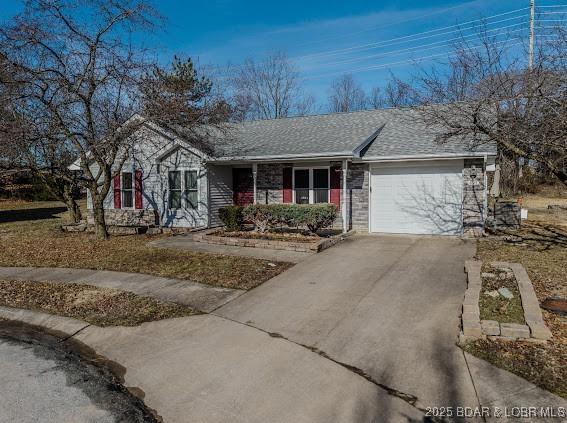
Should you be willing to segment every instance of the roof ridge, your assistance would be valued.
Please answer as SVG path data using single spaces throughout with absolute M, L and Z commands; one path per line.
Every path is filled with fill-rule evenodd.
M 304 119 L 314 117 L 333 116 L 354 114 L 361 113 L 359 114 L 368 113 L 385 111 L 404 110 L 410 109 L 414 109 L 418 106 L 398 106 L 396 107 L 387 107 L 371 109 L 367 109 L 351 111 L 343 112 L 337 112 L 321 113 L 298 116 L 288 116 L 276 118 L 264 119 L 260 119 L 246 120 L 239 122 L 234 123 L 238 124 L 254 123 L 267 122 L 288 120 L 295 119 Z

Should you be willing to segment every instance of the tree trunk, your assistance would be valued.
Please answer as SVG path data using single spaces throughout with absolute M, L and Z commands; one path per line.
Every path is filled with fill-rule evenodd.
M 105 240 L 109 239 L 109 236 L 105 221 L 103 202 L 99 201 L 93 201 L 93 207 L 94 221 L 95 233 L 98 238 Z
M 82 213 L 80 208 L 78 204 L 75 199 L 74 199 L 70 188 L 65 188 L 63 195 L 63 200 L 67 207 L 69 215 L 69 220 L 73 223 L 79 223 L 82 219 Z
M 558 178 L 561 183 L 567 187 L 567 172 L 561 171 L 557 171 L 552 173 Z

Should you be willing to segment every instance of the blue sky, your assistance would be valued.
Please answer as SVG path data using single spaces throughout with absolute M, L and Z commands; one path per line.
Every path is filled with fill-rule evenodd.
M 269 52 L 283 50 L 293 59 L 301 73 L 306 92 L 314 94 L 321 106 L 326 102 L 331 81 L 341 74 L 351 72 L 367 91 L 374 86 L 383 86 L 391 71 L 404 78 L 411 70 L 414 61 L 427 57 L 422 63 L 426 65 L 440 59 L 450 48 L 451 39 L 457 35 L 455 25 L 487 17 L 488 28 L 503 36 L 527 36 L 529 0 L 474 0 L 470 1 L 430 0 L 426 2 L 416 0 L 396 1 L 392 0 L 372 1 L 343 0 L 309 1 L 288 0 L 283 2 L 250 0 L 246 1 L 225 0 L 192 1 L 170 0 L 152 0 L 156 8 L 167 20 L 166 25 L 146 41 L 165 62 L 174 54 L 193 57 L 202 64 L 223 66 L 230 62 L 236 65 L 248 57 L 259 61 Z M 16 0 L 3 0 L 1 17 L 6 18 L 18 10 L 20 2 Z M 537 0 L 538 7 L 566 4 L 564 0 Z M 541 7 L 540 12 L 558 11 L 567 12 L 567 7 L 549 8 Z M 472 35 L 474 23 L 461 25 L 464 33 Z M 556 19 L 567 15 L 543 15 L 542 19 Z

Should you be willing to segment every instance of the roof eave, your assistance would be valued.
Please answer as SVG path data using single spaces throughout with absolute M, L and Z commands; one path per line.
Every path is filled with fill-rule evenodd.
M 295 154 L 289 154 L 262 156 L 250 156 L 218 157 L 216 158 L 212 157 L 207 160 L 208 162 L 219 163 L 254 162 L 263 162 L 268 161 L 272 162 L 277 161 L 289 161 L 315 160 L 323 160 L 352 159 L 354 154 L 350 151 L 343 151 L 345 152 L 321 153 Z
M 365 162 L 372 162 L 395 161 L 420 160 L 447 159 L 464 159 L 473 158 L 494 157 L 498 154 L 494 152 L 471 152 L 467 153 L 454 153 L 432 154 L 403 155 L 401 155 L 364 157 L 358 160 Z

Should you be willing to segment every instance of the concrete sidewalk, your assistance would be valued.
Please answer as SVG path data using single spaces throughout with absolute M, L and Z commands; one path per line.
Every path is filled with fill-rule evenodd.
M 77 341 L 82 345 L 92 349 L 101 356 L 100 361 L 109 360 L 123 373 L 124 384 L 134 392 L 166 422 L 247 423 L 260 423 L 399 422 L 415 422 L 423 420 L 423 413 L 403 400 L 389 393 L 352 371 L 303 347 L 242 324 L 211 315 L 203 315 L 146 323 L 140 326 L 101 328 L 85 324 L 79 321 L 31 311 L 21 311 L 0 307 L 0 316 L 53 329 L 62 337 L 66 334 L 75 334 L 65 342 Z
M 170 301 L 186 305 L 203 312 L 210 312 L 242 294 L 243 290 L 215 287 L 190 281 L 159 277 L 145 274 L 83 269 L 27 267 L 0 267 L 0 279 L 10 279 L 36 281 L 51 281 L 55 282 L 87 284 L 100 287 L 113 288 L 131 292 L 165 301 Z

